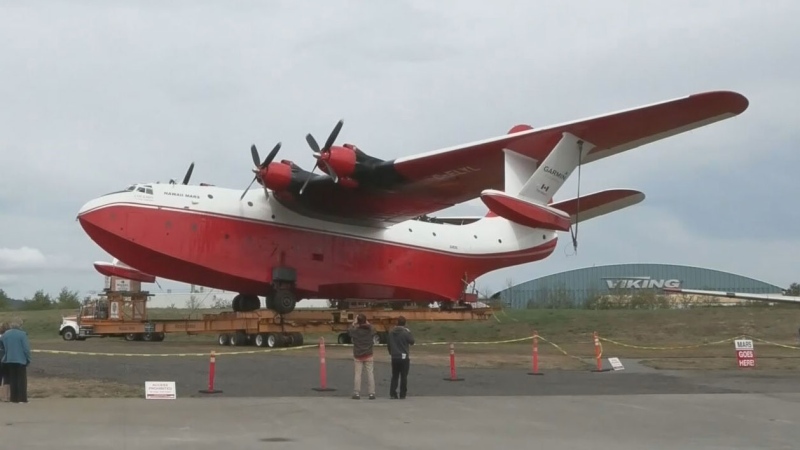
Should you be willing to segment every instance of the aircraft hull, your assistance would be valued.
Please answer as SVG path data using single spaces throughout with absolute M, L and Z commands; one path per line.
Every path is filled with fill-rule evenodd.
M 140 207 L 134 204 L 111 204 L 82 214 L 78 220 L 90 238 L 108 253 L 130 266 L 154 276 L 223 290 L 265 296 L 269 290 L 273 266 L 287 266 L 296 269 L 298 298 L 353 298 L 383 300 L 448 301 L 458 300 L 464 290 L 463 278 L 466 274 L 469 280 L 496 269 L 545 259 L 555 250 L 557 239 L 552 239 L 532 248 L 493 254 L 467 255 L 440 251 L 371 238 L 340 235 L 329 231 L 309 230 L 289 225 L 255 221 L 231 215 L 208 214 L 167 207 Z

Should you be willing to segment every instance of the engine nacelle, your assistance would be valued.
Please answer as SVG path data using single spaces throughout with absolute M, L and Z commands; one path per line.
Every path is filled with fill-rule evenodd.
M 335 172 L 338 177 L 343 178 L 348 178 L 354 173 L 356 166 L 356 154 L 354 150 L 350 148 L 336 146 L 331 148 L 329 152 L 322 155 L 321 159 L 328 163 Z M 322 168 L 324 171 L 324 166 Z
M 269 164 L 266 168 L 260 170 L 260 180 L 263 181 L 262 185 L 273 191 L 282 191 L 288 188 L 292 180 L 292 167 L 289 165 L 282 162 L 278 163 L 274 162 Z

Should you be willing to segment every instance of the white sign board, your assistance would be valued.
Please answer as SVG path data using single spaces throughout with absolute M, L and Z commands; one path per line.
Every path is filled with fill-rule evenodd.
M 114 284 L 113 291 L 118 292 L 127 292 L 131 290 L 130 281 L 126 279 L 116 278 L 114 280 Z
M 176 399 L 176 389 L 175 382 L 161 382 L 147 381 L 145 384 L 145 399 Z
M 737 366 L 741 368 L 754 368 L 756 363 L 755 358 L 753 341 L 749 339 L 735 339 L 735 347 L 737 359 Z
M 624 367 L 618 357 L 609 357 L 608 360 L 612 367 L 614 371 L 620 370 L 624 370 Z

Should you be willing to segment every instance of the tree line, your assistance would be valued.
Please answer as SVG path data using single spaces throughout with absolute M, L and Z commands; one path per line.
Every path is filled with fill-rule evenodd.
M 59 293 L 55 297 L 41 289 L 35 292 L 31 298 L 18 299 L 14 299 L 7 295 L 3 289 L 0 289 L 0 311 L 19 310 L 23 311 L 57 309 L 77 309 L 81 306 L 82 302 L 77 291 L 71 291 L 67 287 L 63 287 Z M 84 301 L 89 298 L 87 296 Z

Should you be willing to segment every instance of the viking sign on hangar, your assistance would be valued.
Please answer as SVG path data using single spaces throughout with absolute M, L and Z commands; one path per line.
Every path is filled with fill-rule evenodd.
M 632 289 L 673 288 L 680 288 L 681 282 L 677 279 L 654 279 L 646 276 L 644 277 L 630 277 L 608 278 L 603 278 L 605 281 L 609 289 Z

